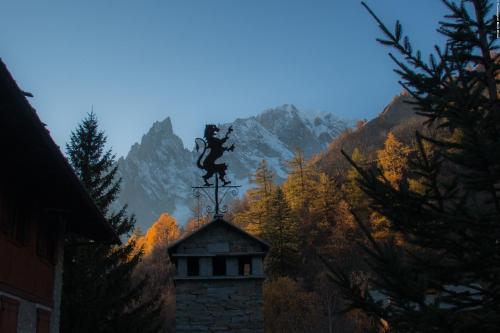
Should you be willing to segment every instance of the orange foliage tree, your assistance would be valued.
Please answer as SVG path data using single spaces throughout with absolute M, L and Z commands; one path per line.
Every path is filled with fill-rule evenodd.
M 292 332 L 317 332 L 321 325 L 321 321 L 317 309 L 318 300 L 315 293 L 302 291 L 298 283 L 287 277 L 279 277 L 279 278 L 266 282 L 263 289 L 264 303 L 264 309 L 265 331 L 271 333 Z
M 410 148 L 397 139 L 393 133 L 389 132 L 385 141 L 383 149 L 377 151 L 378 164 L 382 171 L 385 178 L 390 182 L 393 187 L 398 187 L 399 182 L 403 181 L 408 162 L 408 157 L 410 150 Z
M 162 213 L 158 219 L 148 230 L 144 236 L 139 236 L 136 241 L 139 248 L 142 246 L 145 254 L 148 255 L 152 253 L 155 247 L 163 247 L 180 237 L 180 229 L 175 218 L 167 213 Z
M 180 237 L 181 233 L 175 218 L 164 212 L 153 225 L 148 230 L 145 235 L 136 234 L 130 238 L 136 242 L 136 250 L 145 252 L 142 260 L 135 269 L 134 276 L 137 281 L 146 276 L 148 277 L 149 284 L 143 293 L 144 298 L 153 295 L 158 295 L 164 304 L 161 315 L 163 319 L 163 326 L 160 332 L 165 333 L 170 333 L 175 331 L 174 327 L 175 317 L 175 294 L 172 279 L 174 272 L 174 267 L 170 261 L 166 248 L 171 243 Z

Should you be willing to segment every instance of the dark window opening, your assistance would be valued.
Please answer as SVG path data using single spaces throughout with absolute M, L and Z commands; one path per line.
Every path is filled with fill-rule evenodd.
M 217 256 L 212 258 L 212 262 L 213 274 L 215 276 L 221 276 L 226 275 L 226 259 L 225 257 Z
M 187 260 L 187 270 L 188 276 L 199 276 L 199 258 L 193 257 L 188 257 Z
M 244 276 L 248 276 L 252 274 L 251 257 L 249 256 L 241 256 L 243 257 L 238 257 L 239 275 Z
M 57 228 L 58 224 L 58 220 L 56 216 L 45 215 L 41 217 L 37 226 L 37 252 L 40 257 L 47 259 L 52 263 L 55 263 L 56 259 L 56 251 L 58 232 Z
M 12 195 L 8 195 L 4 191 L 0 191 L 0 224 L 3 231 L 7 237 L 24 245 L 27 243 L 28 223 L 29 216 L 27 207 L 21 207 L 20 201 L 15 199 Z

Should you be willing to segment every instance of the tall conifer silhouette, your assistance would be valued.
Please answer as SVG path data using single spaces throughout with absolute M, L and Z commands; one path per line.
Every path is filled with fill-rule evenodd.
M 122 245 L 99 244 L 73 235 L 68 237 L 65 244 L 65 259 L 63 281 L 63 293 L 61 315 L 61 331 L 70 333 L 85 332 L 157 332 L 162 325 L 159 316 L 161 304 L 157 299 L 141 299 L 142 291 L 147 285 L 146 277 L 138 283 L 132 283 L 131 274 L 143 255 L 141 251 L 134 251 L 135 242 L 128 242 Z M 110 212 L 110 206 L 116 199 L 119 192 L 121 179 L 116 179 L 117 168 L 112 150 L 106 150 L 106 136 L 99 127 L 96 115 L 91 111 L 72 133 L 66 148 L 70 163 L 81 181 L 101 211 L 105 215 L 119 237 L 125 240 L 133 232 L 135 217 L 127 214 L 126 207 L 122 207 L 118 212 Z

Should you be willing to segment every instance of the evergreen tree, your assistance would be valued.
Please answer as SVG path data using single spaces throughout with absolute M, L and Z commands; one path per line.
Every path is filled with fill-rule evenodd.
M 267 160 L 262 160 L 257 167 L 254 177 L 249 181 L 257 186 L 252 192 L 252 196 L 256 197 L 256 199 L 269 198 L 270 194 L 271 194 L 275 187 L 274 181 L 275 175 L 274 171 L 270 169 L 266 161 Z
M 359 189 L 358 183 L 360 178 L 359 174 L 353 166 L 347 172 L 346 178 L 342 186 L 342 192 L 346 200 L 349 204 L 351 208 L 356 210 L 358 215 L 359 214 L 367 209 L 366 202 L 366 196 L 360 188 Z M 362 164 L 364 161 L 364 157 L 358 148 L 355 148 L 351 155 L 351 159 L 354 163 L 358 164 Z
M 317 178 L 317 173 L 312 165 L 305 158 L 303 153 L 300 149 L 296 149 L 294 157 L 288 162 L 289 171 L 287 179 L 283 187 L 285 194 L 291 208 L 300 215 L 303 216 L 307 215 L 308 208 L 314 195 L 315 176 Z
M 240 225 L 241 225 L 249 232 L 258 236 L 262 234 L 262 227 L 270 210 L 270 203 L 273 192 L 276 186 L 273 181 L 276 174 L 268 167 L 266 160 L 262 160 L 259 164 L 254 175 L 249 181 L 255 186 L 247 192 L 249 208 L 235 214 L 235 222 Z
M 263 226 L 263 238 L 270 243 L 271 248 L 266 260 L 266 274 L 271 277 L 286 276 L 294 277 L 298 271 L 299 259 L 299 251 L 298 228 L 297 221 L 293 218 L 291 210 L 281 189 L 277 188 L 273 193 L 271 199 L 270 211 Z
M 438 126 L 441 132 L 435 137 L 426 137 L 417 133 L 418 153 L 410 159 L 409 172 L 419 175 L 422 187 L 417 192 L 406 186 L 394 187 L 390 181 L 381 177 L 383 170 L 366 171 L 356 166 L 362 177 L 360 185 L 371 200 L 371 208 L 388 220 L 391 230 L 400 232 L 409 246 L 375 240 L 363 223 L 359 221 L 370 241 L 370 246 L 365 247 L 373 276 L 368 282 L 368 292 L 360 285 L 352 282 L 347 274 L 336 268 L 332 268 L 333 275 L 352 307 L 359 308 L 387 323 L 392 332 L 497 332 L 500 325 L 500 109 L 498 98 L 499 57 L 497 53 L 495 30 L 496 19 L 492 14 L 492 4 L 485 0 L 442 1 L 450 11 L 438 30 L 447 40 L 445 48 L 436 47 L 428 62 L 423 61 L 420 52 L 414 52 L 407 37 L 403 37 L 401 25 L 397 22 L 394 32 L 390 31 L 363 2 L 386 36 L 380 43 L 394 48 L 402 57 L 390 55 L 399 68 L 395 71 L 401 76 L 403 86 L 413 98 L 418 112 L 428 118 L 427 126 Z M 424 141 L 432 146 L 432 155 L 424 147 Z M 374 296 L 375 292 L 383 297 L 391 302 L 384 302 Z
M 296 221 L 297 227 L 297 236 L 299 243 L 299 254 L 301 262 L 297 270 L 300 276 L 305 278 L 306 282 L 312 283 L 315 277 L 317 265 L 316 256 L 320 240 L 328 237 L 321 228 L 321 222 L 312 216 L 316 214 L 321 215 L 320 210 L 312 211 L 321 204 L 318 200 L 320 187 L 319 181 L 320 173 L 316 170 L 311 162 L 306 160 L 303 153 L 300 149 L 296 149 L 294 157 L 288 161 L 288 166 L 289 170 L 287 179 L 283 185 L 283 190 L 287 202 Z
M 61 331 L 74 333 L 81 332 L 157 332 L 162 325 L 158 316 L 162 304 L 156 299 L 142 299 L 142 290 L 147 284 L 147 280 L 143 279 L 137 283 L 132 282 L 132 272 L 141 259 L 142 251 L 135 251 L 135 241 L 120 245 L 114 245 L 92 242 L 75 235 L 69 235 L 65 243 L 65 269 L 63 277 L 63 294 L 61 312 Z M 84 186 L 100 210 L 107 218 L 117 235 L 121 238 L 129 237 L 133 231 L 135 220 L 133 216 L 127 216 L 126 206 L 117 212 L 110 212 L 110 205 L 116 200 L 120 187 L 121 179 L 116 180 L 117 167 L 111 150 L 105 150 L 106 136 L 99 128 L 96 115 L 92 111 L 79 125 L 71 135 L 70 143 L 66 147 L 70 163 Z
M 336 190 L 335 182 L 325 173 L 319 171 L 316 183 L 314 186 L 315 194 L 311 201 L 311 216 L 314 221 L 315 219 L 318 230 L 327 230 L 336 222 L 336 206 L 340 200 L 340 198 Z
M 308 209 L 298 222 L 298 238 L 300 242 L 300 254 L 301 260 L 300 271 L 300 275 L 304 280 L 304 286 L 312 288 L 316 281 L 317 274 L 325 268 L 321 264 L 318 258 L 318 254 L 324 254 L 329 252 L 331 242 L 333 238 L 333 234 L 337 232 L 338 215 L 338 205 L 340 198 L 335 189 L 335 183 L 328 175 L 322 172 L 316 172 L 308 194 L 311 197 Z M 295 216 L 301 216 L 296 213 Z
M 189 208 L 191 212 L 191 217 L 187 223 L 184 227 L 184 231 L 189 232 L 199 228 L 203 225 L 211 221 L 212 217 L 210 213 L 205 209 L 208 203 L 206 198 L 199 193 L 195 195 L 195 200 L 190 204 Z

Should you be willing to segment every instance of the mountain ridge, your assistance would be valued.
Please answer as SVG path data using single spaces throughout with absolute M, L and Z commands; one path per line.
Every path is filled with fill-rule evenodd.
M 382 148 L 388 133 L 391 132 L 400 140 L 406 144 L 411 145 L 414 139 L 416 130 L 423 130 L 423 122 L 427 119 L 417 114 L 415 109 L 411 104 L 414 99 L 406 94 L 401 94 L 394 97 L 386 107 L 374 118 L 369 121 L 358 124 L 355 128 L 347 130 L 332 141 L 327 149 L 323 152 L 315 159 L 315 163 L 319 168 L 332 176 L 336 176 L 346 171 L 350 166 L 347 160 L 341 155 L 341 149 L 349 155 L 353 152 L 354 148 L 358 148 L 361 154 L 368 160 L 372 160 L 376 158 L 376 151 Z
M 170 116 L 161 121 L 156 121 L 142 138 L 140 142 L 135 143 L 125 157 L 121 157 L 117 162 L 119 175 L 122 179 L 122 190 L 117 205 L 128 204 L 130 211 L 135 213 L 139 226 L 145 231 L 162 213 L 167 212 L 177 218 L 181 224 L 185 224 L 190 213 L 190 207 L 193 203 L 191 186 L 201 183 L 202 171 L 196 167 L 195 162 L 198 155 L 193 151 L 186 148 L 181 138 L 174 133 Z M 258 115 L 245 118 L 238 118 L 232 122 L 218 125 L 221 129 L 221 135 L 225 134 L 229 126 L 233 126 L 233 132 L 227 144 L 235 143 L 236 151 L 226 153 L 221 160 L 229 165 L 228 179 L 235 184 L 242 185 L 241 194 L 249 187 L 249 178 L 254 172 L 259 162 L 263 159 L 267 160 L 270 166 L 276 173 L 278 183 L 286 178 L 286 161 L 293 157 L 295 148 L 302 149 L 308 158 L 327 148 L 329 141 L 350 126 L 348 122 L 326 112 L 304 113 L 291 104 L 284 105 L 262 111 Z

